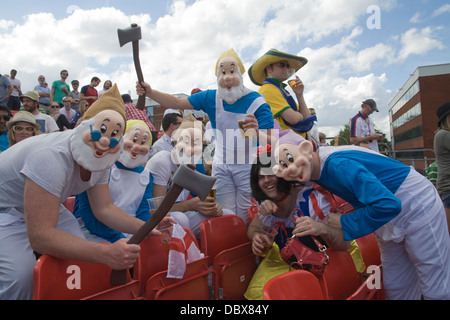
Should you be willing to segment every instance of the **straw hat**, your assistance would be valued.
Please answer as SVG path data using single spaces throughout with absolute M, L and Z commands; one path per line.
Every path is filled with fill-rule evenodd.
M 123 118 L 125 123 L 127 122 L 124 103 L 121 95 L 115 83 L 113 87 L 112 87 L 91 105 L 88 110 L 84 113 L 83 120 L 88 120 L 94 117 L 100 112 L 106 110 L 113 110 L 119 113 Z
M 37 123 L 34 117 L 30 112 L 26 111 L 18 111 L 14 116 L 7 124 L 8 131 L 9 129 L 17 123 L 23 121 L 23 122 L 27 122 L 33 125 L 37 131 L 39 131 L 41 126 Z
M 252 65 L 249 70 L 249 76 L 252 82 L 258 86 L 262 86 L 263 82 L 266 78 L 265 68 L 270 65 L 277 62 L 285 60 L 289 63 L 290 67 L 295 69 L 295 73 L 296 72 L 305 65 L 308 61 L 306 58 L 298 56 L 287 54 L 279 51 L 275 49 L 271 49 L 267 52 Z

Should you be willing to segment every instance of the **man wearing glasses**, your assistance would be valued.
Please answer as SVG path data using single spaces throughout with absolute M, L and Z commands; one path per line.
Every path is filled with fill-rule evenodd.
M 10 119 L 11 118 L 11 114 L 9 110 L 6 105 L 0 103 L 0 152 L 4 151 L 4 150 L 8 149 L 9 145 L 8 136 L 7 123 Z
M 312 127 L 316 117 L 311 115 L 303 96 L 304 86 L 301 80 L 297 76 L 291 87 L 297 99 L 297 103 L 286 89 L 287 84 L 283 83 L 307 63 L 307 59 L 302 57 L 284 53 L 274 49 L 271 49 L 255 62 L 249 69 L 249 76 L 252 82 L 261 87 L 258 91 L 270 106 L 274 119 L 276 119 L 282 130 L 292 129 L 306 138 L 306 134 Z

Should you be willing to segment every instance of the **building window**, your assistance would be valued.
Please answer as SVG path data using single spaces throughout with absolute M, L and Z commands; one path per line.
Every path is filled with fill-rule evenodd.
M 398 143 L 422 137 L 423 135 L 423 129 L 422 125 L 420 125 L 418 126 L 400 133 L 395 135 L 394 138 L 395 143 Z
M 408 122 L 421 115 L 421 104 L 420 102 L 406 112 L 394 121 L 392 123 L 392 127 L 394 130 L 399 127 Z
M 391 111 L 391 115 L 393 115 L 399 110 L 412 98 L 419 92 L 419 82 L 417 79 L 415 82 L 405 93 L 395 104 L 392 108 Z

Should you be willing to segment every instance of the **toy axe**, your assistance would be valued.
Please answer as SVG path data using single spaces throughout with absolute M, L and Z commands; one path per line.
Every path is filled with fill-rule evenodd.
M 129 244 L 139 244 L 161 221 L 165 217 L 184 188 L 196 194 L 203 202 L 206 199 L 216 180 L 216 178 L 202 174 L 182 164 L 175 173 L 172 179 L 172 185 L 159 206 L 149 219 L 128 241 Z M 118 285 L 126 283 L 126 270 L 112 270 L 110 281 L 111 285 Z
M 139 25 L 132 23 L 130 28 L 122 29 L 118 29 L 118 35 L 120 46 L 123 47 L 127 42 L 132 42 L 133 48 L 133 55 L 135 67 L 139 83 L 144 82 L 139 56 L 139 40 L 142 38 L 141 29 Z M 138 97 L 138 101 L 135 107 L 141 110 L 145 110 L 145 92 L 144 95 Z

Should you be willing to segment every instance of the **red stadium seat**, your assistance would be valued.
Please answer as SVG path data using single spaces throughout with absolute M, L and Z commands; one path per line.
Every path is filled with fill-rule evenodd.
M 376 265 L 377 266 L 381 264 L 380 252 L 377 239 L 374 232 L 363 237 L 356 239 L 356 241 L 360 249 L 366 268 L 372 265 Z
M 347 251 L 338 251 L 328 248 L 327 253 L 329 257 L 329 263 L 326 267 L 323 275 L 318 278 L 320 284 L 326 300 L 342 300 L 346 298 L 356 291 L 356 290 L 361 284 L 361 279 L 357 271 L 353 260 Z
M 58 259 L 48 255 L 42 255 L 35 264 L 34 271 L 34 277 L 33 300 L 79 300 L 114 287 L 110 283 L 111 268 L 104 264 L 99 264 L 80 261 Z M 128 282 L 131 282 L 131 278 L 128 272 L 127 276 Z M 140 293 L 136 292 L 137 296 Z
M 263 292 L 264 300 L 323 300 L 324 298 L 320 284 L 316 276 L 309 272 L 304 270 L 294 270 L 277 276 L 271 279 L 264 285 Z
M 209 274 L 214 272 L 208 268 L 208 261 L 207 256 L 203 258 L 186 264 L 186 270 L 182 279 L 167 278 L 167 270 L 157 273 L 150 277 L 146 284 L 145 291 L 145 297 L 150 300 L 207 300 L 211 299 L 208 281 Z

